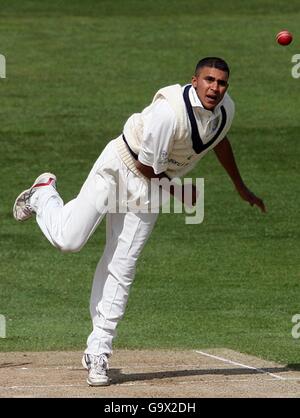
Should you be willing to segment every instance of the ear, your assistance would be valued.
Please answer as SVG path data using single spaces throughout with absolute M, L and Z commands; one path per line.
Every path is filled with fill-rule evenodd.
M 195 76 L 193 76 L 191 80 L 191 83 L 194 88 L 197 86 L 197 77 Z

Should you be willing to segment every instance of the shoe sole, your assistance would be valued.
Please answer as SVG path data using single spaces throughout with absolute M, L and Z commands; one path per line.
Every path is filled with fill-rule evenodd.
M 17 214 L 17 207 L 19 203 L 20 200 L 25 200 L 23 196 L 27 193 L 29 193 L 31 189 L 32 188 L 25 190 L 18 195 L 20 196 L 17 197 L 13 206 L 13 215 L 16 221 L 21 222 L 26 221 L 26 220 L 31 218 L 32 216 L 32 214 L 29 215 L 29 216 L 22 219 L 18 219 Z
M 91 382 L 88 378 L 87 381 L 88 385 L 93 387 L 102 386 L 109 386 L 110 384 L 110 380 L 107 376 L 107 380 L 100 382 Z
M 55 175 L 51 173 L 46 172 L 37 177 L 36 179 L 30 188 L 25 190 L 18 195 L 20 196 L 17 197 L 13 206 L 13 215 L 16 221 L 21 222 L 28 220 L 32 217 L 32 214 L 28 215 L 29 216 L 22 218 L 24 219 L 18 219 L 17 216 L 17 209 L 16 209 L 20 200 L 26 201 L 25 200 L 23 196 L 26 194 L 29 194 L 31 190 L 35 187 L 35 185 L 39 183 L 40 179 L 41 179 L 44 177 L 48 177 L 52 179 L 56 182 L 57 180 Z

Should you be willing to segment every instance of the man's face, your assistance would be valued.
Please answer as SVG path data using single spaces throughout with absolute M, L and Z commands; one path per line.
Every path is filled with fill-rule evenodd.
M 228 73 L 216 68 L 204 67 L 200 69 L 200 70 L 197 76 L 193 76 L 192 80 L 192 84 L 195 89 L 200 100 L 203 106 L 207 109 L 212 111 L 220 102 L 223 98 L 226 91 L 228 87 Z

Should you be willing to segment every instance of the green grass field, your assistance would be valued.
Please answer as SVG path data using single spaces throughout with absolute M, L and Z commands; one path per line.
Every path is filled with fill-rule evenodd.
M 0 51 L 7 59 L 7 79 L 0 79 L 1 198 L 0 203 L 0 313 L 7 319 L 7 338 L 0 340 L 0 351 L 83 349 L 91 328 L 88 306 L 93 273 L 105 243 L 105 223 L 101 225 L 82 251 L 77 254 L 61 254 L 46 241 L 34 221 L 18 224 L 12 217 L 11 210 L 15 197 L 43 171 L 51 170 L 57 175 L 59 189 L 65 202 L 75 196 L 94 162 L 107 142 L 119 134 L 127 117 L 147 105 L 161 86 L 190 81 L 197 60 L 208 55 L 217 55 L 227 60 L 231 66 L 230 93 L 236 104 L 236 116 L 229 136 L 244 180 L 251 189 L 265 200 L 268 210 L 265 215 L 241 201 L 213 153 L 207 155 L 192 173 L 193 177 L 205 177 L 205 221 L 199 225 L 185 225 L 184 215 L 161 215 L 154 231 L 140 259 L 126 314 L 120 325 L 114 348 L 187 348 L 226 347 L 277 361 L 296 364 L 300 362 L 300 341 L 291 337 L 292 315 L 300 313 L 299 206 L 299 97 L 300 79 L 291 78 L 292 55 L 300 52 L 300 9 L 298 0 L 283 1 L 257 0 L 246 2 L 237 0 L 208 2 L 201 0 L 143 0 L 29 1 L 14 0 L 0 3 Z M 287 48 L 275 43 L 276 32 L 286 28 L 294 33 L 294 42 Z

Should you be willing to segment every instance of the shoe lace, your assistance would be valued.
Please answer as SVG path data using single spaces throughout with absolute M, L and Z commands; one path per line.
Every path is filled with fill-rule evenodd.
M 34 209 L 30 206 L 32 205 L 26 204 L 23 209 L 23 212 L 27 215 L 31 214 L 33 210 Z
M 96 373 L 103 374 L 105 374 L 108 369 L 109 369 L 108 364 L 107 358 L 105 355 L 101 355 L 99 356 L 93 356 L 92 360 L 93 368 L 95 369 Z

